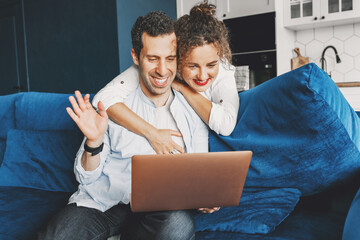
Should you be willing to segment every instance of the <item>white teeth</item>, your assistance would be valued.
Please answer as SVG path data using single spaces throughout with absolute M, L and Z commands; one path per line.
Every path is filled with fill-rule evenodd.
M 199 80 L 194 80 L 199 83 L 203 83 L 207 81 L 208 80 L 203 81 Z
M 161 84 L 165 82 L 167 79 L 167 78 L 162 79 L 156 78 L 154 78 L 155 81 Z

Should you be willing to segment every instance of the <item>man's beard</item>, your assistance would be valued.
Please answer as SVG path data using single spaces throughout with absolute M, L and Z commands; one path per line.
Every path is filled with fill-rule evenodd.
M 152 84 L 151 76 L 149 74 L 149 79 L 146 79 L 144 75 L 141 73 L 141 69 L 139 67 L 140 72 L 141 80 L 142 81 L 149 92 L 150 93 L 153 95 L 160 95 L 166 93 L 169 89 L 171 85 L 171 84 L 166 85 L 168 86 L 162 87 L 157 87 Z M 169 80 L 167 81 L 172 82 L 170 81 L 170 77 L 169 75 Z M 144 80 L 145 79 L 147 80 Z

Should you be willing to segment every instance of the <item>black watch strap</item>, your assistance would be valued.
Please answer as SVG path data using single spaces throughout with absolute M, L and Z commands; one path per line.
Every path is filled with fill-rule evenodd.
M 85 151 L 91 153 L 91 156 L 94 156 L 100 153 L 103 149 L 104 143 L 103 143 L 99 146 L 95 148 L 89 147 L 86 143 L 85 141 L 84 147 Z

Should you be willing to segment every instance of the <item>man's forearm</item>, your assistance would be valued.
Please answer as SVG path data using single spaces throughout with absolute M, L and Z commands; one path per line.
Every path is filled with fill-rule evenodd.
M 92 156 L 92 154 L 88 152 L 84 151 L 84 152 L 81 159 L 81 164 L 85 171 L 92 171 L 96 169 L 100 164 L 100 154 L 96 154 L 95 156 Z M 94 148 L 98 147 L 103 143 L 104 137 L 102 137 L 94 141 L 87 140 L 85 143 L 89 146 L 89 147 Z

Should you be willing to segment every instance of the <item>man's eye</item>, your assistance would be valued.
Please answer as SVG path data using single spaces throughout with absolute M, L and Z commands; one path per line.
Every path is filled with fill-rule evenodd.
M 172 58 L 168 58 L 168 61 L 173 61 L 177 59 L 174 57 L 170 57 Z

